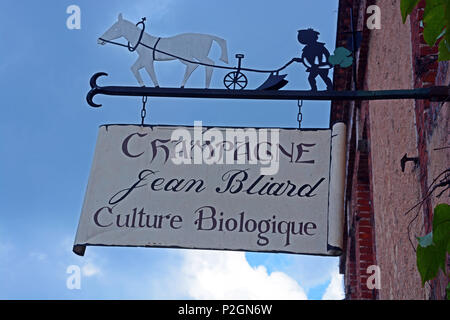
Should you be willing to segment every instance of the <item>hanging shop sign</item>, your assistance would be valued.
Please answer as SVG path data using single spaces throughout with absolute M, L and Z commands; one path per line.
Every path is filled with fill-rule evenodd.
M 354 61 L 359 45 L 358 32 L 351 23 L 351 47 L 337 47 L 332 54 L 320 39 L 320 32 L 310 28 L 296 31 L 299 50 L 291 60 L 280 62 L 278 68 L 257 69 L 247 67 L 243 54 L 235 53 L 236 63 L 229 66 L 227 41 L 220 36 L 208 34 L 185 33 L 169 37 L 160 37 L 147 32 L 145 17 L 137 23 L 126 20 L 120 13 L 117 19 L 98 39 L 98 43 L 124 47 L 138 58 L 130 68 L 139 86 L 98 86 L 97 81 L 105 72 L 95 73 L 91 78 L 86 100 L 91 107 L 102 106 L 92 100 L 96 95 L 129 96 L 142 96 L 141 125 L 105 125 L 100 127 L 96 149 L 73 250 L 83 256 L 87 245 L 191 248 L 296 253 L 320 255 L 338 255 L 342 252 L 345 162 L 345 124 L 336 124 L 330 129 L 219 128 L 203 127 L 199 123 L 191 127 L 144 125 L 147 97 L 228 99 L 297 100 L 299 128 L 302 119 L 301 108 L 303 100 L 342 100 L 425 99 L 441 101 L 449 98 L 449 86 L 399 90 L 358 91 L 355 75 L 351 91 L 334 91 L 330 70 L 337 68 L 353 68 L 354 76 L 357 70 Z M 176 60 L 185 65 L 185 74 L 179 88 L 160 87 L 154 67 L 155 60 L 160 62 Z M 288 68 L 303 67 L 310 86 L 305 90 L 282 90 L 288 82 Z M 189 88 L 189 77 L 200 66 L 205 68 L 205 89 Z M 222 81 L 225 88 L 210 88 L 213 72 L 218 69 L 227 71 Z M 255 73 L 267 74 L 267 79 L 257 87 L 248 89 L 249 78 Z M 220 62 L 209 57 L 212 44 L 220 46 Z M 154 86 L 146 86 L 140 72 L 146 70 Z M 317 81 L 327 89 L 319 90 Z
M 74 246 L 74 252 L 83 256 L 86 246 L 125 246 L 235 250 L 295 253 L 322 255 L 340 255 L 342 246 L 345 161 L 345 124 L 335 124 L 332 129 L 307 129 L 303 130 L 266 128 L 214 128 L 195 123 L 194 127 L 125 125 L 104 125 L 100 127 L 95 153 Z

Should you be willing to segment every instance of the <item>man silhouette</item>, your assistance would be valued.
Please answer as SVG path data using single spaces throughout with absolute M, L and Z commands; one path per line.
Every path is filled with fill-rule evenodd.
M 328 76 L 329 71 L 332 67 L 328 60 L 330 56 L 329 51 L 325 48 L 325 44 L 317 41 L 320 33 L 310 28 L 308 29 L 298 30 L 298 41 L 305 46 L 303 49 L 301 58 L 295 58 L 294 61 L 303 63 L 307 69 L 306 70 L 309 74 L 308 79 L 312 91 L 317 91 L 316 77 L 320 76 L 326 85 L 328 90 L 333 90 L 333 85 L 331 80 Z

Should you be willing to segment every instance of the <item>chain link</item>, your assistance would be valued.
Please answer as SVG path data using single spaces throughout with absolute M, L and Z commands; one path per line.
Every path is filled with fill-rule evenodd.
M 301 111 L 301 109 L 303 104 L 303 100 L 298 100 L 297 105 L 298 103 L 298 113 L 297 118 L 298 124 L 298 128 L 301 129 L 301 123 L 303 119 L 303 115 Z
M 142 98 L 142 102 L 141 117 L 141 126 L 145 125 L 144 124 L 144 122 L 146 115 L 147 112 L 146 111 L 147 96 L 143 96 Z

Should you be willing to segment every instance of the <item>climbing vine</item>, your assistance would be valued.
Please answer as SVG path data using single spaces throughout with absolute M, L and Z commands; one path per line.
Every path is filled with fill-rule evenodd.
M 450 0 L 426 0 L 426 4 L 422 22 L 424 28 L 423 35 L 424 39 L 428 45 L 432 47 L 439 41 L 439 54 L 438 59 L 439 61 L 450 60 L 450 31 L 447 33 L 447 28 L 450 24 Z M 401 0 L 401 4 L 400 4 L 403 23 L 405 23 L 408 16 L 418 4 L 421 0 Z
M 440 204 L 435 207 L 432 224 L 432 231 L 423 237 L 417 237 L 419 243 L 416 251 L 417 259 L 417 265 L 422 281 L 422 287 L 426 281 L 434 279 L 437 276 L 440 268 L 446 275 L 446 260 L 447 253 L 450 253 L 450 205 L 446 204 Z M 450 282 L 446 289 L 447 291 L 447 299 L 450 299 Z
M 406 216 L 414 210 L 418 211 L 408 225 L 408 236 L 412 246 L 416 252 L 417 266 L 422 282 L 422 287 L 428 281 L 433 279 L 438 275 L 440 268 L 446 274 L 446 267 L 447 254 L 450 253 L 450 206 L 444 203 L 437 205 L 434 210 L 432 225 L 432 231 L 423 237 L 416 237 L 418 244 L 416 249 L 410 235 L 412 223 L 418 218 L 420 210 L 424 203 L 432 197 L 436 191 L 435 197 L 440 198 L 446 191 L 450 190 L 450 168 L 447 168 L 435 177 L 431 183 L 425 195 L 421 200 L 405 213 Z M 446 287 L 447 299 L 450 299 L 450 283 Z

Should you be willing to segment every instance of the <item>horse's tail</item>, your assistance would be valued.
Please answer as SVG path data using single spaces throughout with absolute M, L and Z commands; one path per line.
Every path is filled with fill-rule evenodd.
M 228 60 L 227 45 L 226 40 L 223 39 L 215 36 L 213 36 L 213 40 L 217 42 L 221 48 L 221 55 L 220 60 L 228 64 Z

